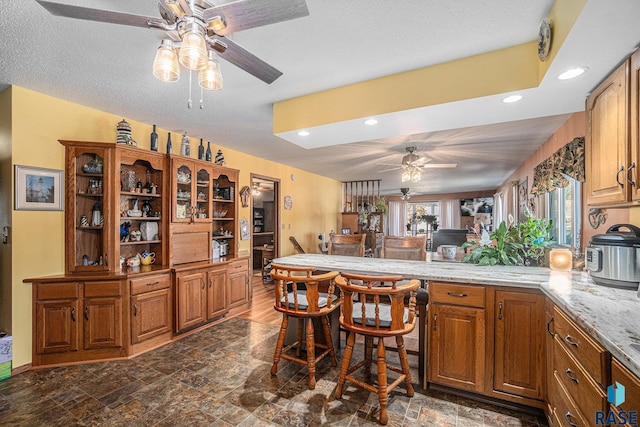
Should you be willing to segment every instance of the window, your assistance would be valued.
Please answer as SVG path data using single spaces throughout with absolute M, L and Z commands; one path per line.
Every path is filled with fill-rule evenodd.
M 574 248 L 580 248 L 581 205 L 580 201 L 581 187 L 580 182 L 572 178 L 566 177 L 569 181 L 569 185 L 563 188 L 559 188 L 547 194 L 547 216 L 552 220 L 551 237 L 558 245 L 567 246 Z
M 411 224 L 414 217 L 420 218 L 425 215 L 432 215 L 436 217 L 436 221 L 439 222 L 440 207 L 439 202 L 418 202 L 416 203 L 407 203 L 407 224 Z M 411 228 L 406 231 L 410 232 L 414 229 L 417 234 L 425 234 L 428 228 L 427 223 L 423 220 L 418 219 L 416 223 Z

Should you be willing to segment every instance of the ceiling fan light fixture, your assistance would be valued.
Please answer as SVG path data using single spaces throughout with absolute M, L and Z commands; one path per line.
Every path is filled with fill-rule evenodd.
M 421 174 L 418 168 L 413 168 L 412 172 L 411 173 L 411 182 L 419 182 L 421 178 Z
M 180 70 L 178 62 L 178 56 L 171 40 L 163 39 L 160 46 L 157 51 L 153 64 L 153 75 L 160 80 L 166 82 L 174 82 L 179 80 L 180 74 Z
M 401 200 L 408 200 L 412 197 L 411 196 L 409 193 L 409 188 L 402 188 L 400 189 L 401 193 Z
M 186 68 L 198 71 L 204 69 L 207 65 L 207 46 L 203 36 L 201 27 L 195 23 L 189 24 L 189 29 L 184 33 L 179 53 L 179 62 Z
M 227 28 L 226 22 L 222 16 L 216 16 L 212 18 L 208 21 L 208 23 L 207 28 L 217 33 Z
M 223 80 L 218 59 L 216 53 L 213 51 L 209 51 L 208 55 L 208 59 L 206 67 L 200 71 L 198 79 L 199 80 L 199 84 L 203 89 L 210 90 L 218 90 L 222 88 L 223 84 Z
M 403 183 L 406 182 L 410 182 L 412 177 L 411 170 L 408 168 L 407 168 L 402 171 L 401 179 Z

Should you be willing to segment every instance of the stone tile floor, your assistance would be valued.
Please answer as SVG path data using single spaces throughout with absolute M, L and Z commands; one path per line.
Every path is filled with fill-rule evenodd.
M 272 378 L 270 371 L 278 327 L 263 323 L 235 318 L 201 331 L 171 344 L 126 361 L 87 364 L 25 372 L 0 383 L 0 425 L 37 426 L 281 426 L 356 426 L 377 425 L 378 404 L 376 395 L 349 384 L 341 400 L 333 396 L 340 367 L 333 368 L 326 357 L 317 366 L 317 385 L 314 391 L 307 388 L 306 367 L 285 361 L 280 362 L 278 375 Z M 544 419 L 433 391 L 424 392 L 417 382 L 417 357 L 409 356 L 416 392 L 413 398 L 406 397 L 404 386 L 399 386 L 389 395 L 389 426 L 521 426 L 534 427 L 547 424 Z M 398 358 L 394 353 L 389 353 L 390 358 Z

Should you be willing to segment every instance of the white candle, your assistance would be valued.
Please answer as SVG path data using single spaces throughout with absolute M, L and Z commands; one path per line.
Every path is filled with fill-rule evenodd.
M 555 248 L 550 251 L 550 267 L 552 270 L 563 271 L 570 271 L 572 268 L 572 255 L 570 250 L 565 248 Z

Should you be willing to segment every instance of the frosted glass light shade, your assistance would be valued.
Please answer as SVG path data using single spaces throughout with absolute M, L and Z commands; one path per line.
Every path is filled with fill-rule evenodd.
M 185 33 L 183 37 L 179 53 L 179 62 L 185 67 L 191 70 L 201 70 L 205 68 L 207 64 L 207 52 L 206 43 L 203 36 L 198 31 L 192 30 Z
M 403 170 L 401 178 L 402 178 L 402 182 L 407 182 L 411 181 L 411 171 L 408 169 L 404 169 L 406 170 Z
M 419 182 L 421 178 L 420 170 L 414 169 L 411 174 L 411 181 L 414 182 Z
M 161 81 L 170 82 L 178 81 L 180 76 L 180 71 L 178 61 L 178 56 L 174 48 L 171 40 L 162 40 L 161 46 L 158 49 L 153 64 L 153 75 Z
M 218 90 L 222 88 L 223 84 L 223 80 L 217 56 L 214 51 L 209 51 L 209 55 L 206 67 L 200 71 L 198 78 L 199 84 L 203 89 L 210 90 Z
M 572 254 L 569 249 L 559 248 L 555 248 L 550 251 L 549 258 L 549 262 L 551 270 L 562 271 L 570 271 L 572 268 Z

